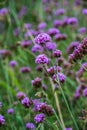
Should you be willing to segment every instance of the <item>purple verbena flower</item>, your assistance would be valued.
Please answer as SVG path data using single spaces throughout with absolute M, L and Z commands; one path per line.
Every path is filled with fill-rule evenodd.
M 47 50 L 52 51 L 56 49 L 56 43 L 52 42 L 47 42 L 46 47 Z
M 15 28 L 13 32 L 14 36 L 18 37 L 20 33 L 20 29 L 19 28 Z
M 86 8 L 82 10 L 82 14 L 83 14 L 87 15 L 87 9 Z
M 26 107 L 24 108 L 29 108 L 32 104 L 32 100 L 31 100 L 27 97 L 25 97 L 25 98 L 21 100 L 22 105 Z
M 56 28 L 52 28 L 48 29 L 48 34 L 52 36 L 58 33 L 60 33 L 60 31 Z
M 35 104 L 35 111 L 36 111 L 49 115 L 47 116 L 52 116 L 54 112 L 53 111 L 52 107 L 43 102 L 41 103 L 39 103 Z
M 15 109 L 11 108 L 7 110 L 7 113 L 10 114 L 14 114 L 14 110 Z
M 48 64 L 49 62 L 49 60 L 45 54 L 41 54 L 37 56 L 35 62 L 35 63 L 40 64 Z
M 15 60 L 11 60 L 13 61 L 10 61 L 9 65 L 13 68 L 17 65 L 17 62 Z
M 54 20 L 53 23 L 54 27 L 57 27 L 62 26 L 62 20 Z
M 62 52 L 60 50 L 56 50 L 53 52 L 53 56 L 57 58 L 61 57 L 62 56 Z
M 65 9 L 64 9 L 60 8 L 62 9 L 58 9 L 55 11 L 55 15 L 58 16 L 59 15 L 63 15 L 65 13 Z
M 60 83 L 64 83 L 66 79 L 66 76 L 62 73 L 58 73 L 58 77 L 55 73 L 52 77 L 53 81 L 55 82 L 56 79 L 57 81 L 57 76 L 58 78 L 60 82 Z
M 86 87 L 83 91 L 83 96 L 86 97 L 87 97 L 87 89 Z
M 41 78 L 37 77 L 35 79 L 31 81 L 32 85 L 36 88 L 37 88 L 41 87 L 42 83 L 41 80 L 42 82 Z
M 81 94 L 82 86 L 80 86 L 82 85 L 78 86 L 75 92 L 74 97 L 76 99 L 80 98 Z
M 16 96 L 18 100 L 21 100 L 26 97 L 26 94 L 22 92 L 18 92 Z
M 78 47 L 74 50 L 72 54 L 69 55 L 69 62 L 71 62 L 72 63 L 77 61 L 78 60 L 82 59 L 87 53 L 87 38 L 84 38 L 82 42 L 82 44 L 78 45 Z
M 27 73 L 31 72 L 31 68 L 29 67 L 21 67 L 20 70 L 21 73 Z
M 64 83 L 66 79 L 66 76 L 62 73 L 58 73 L 58 76 L 60 83 Z
M 77 18 L 73 17 L 69 17 L 71 18 L 68 18 L 68 24 L 70 25 L 74 25 L 78 23 L 78 22 Z
M 44 121 L 45 120 L 45 116 L 42 112 L 41 114 L 37 114 L 34 118 L 34 119 L 36 123 L 40 123 Z
M 61 33 L 57 34 L 54 36 L 54 38 L 56 41 L 65 40 L 67 39 L 67 35 L 65 34 L 59 34 Z
M 27 123 L 26 124 L 26 129 L 29 130 L 35 130 L 35 125 L 33 123 L 29 122 Z
M 7 8 L 3 8 L 1 9 L 0 10 L 0 15 L 3 16 L 7 15 L 9 11 Z
M 29 47 L 32 43 L 32 41 L 30 40 L 24 40 L 21 42 L 21 46 L 24 48 Z
M 37 36 L 36 36 L 34 40 L 36 44 L 37 44 L 41 45 L 46 44 L 46 43 L 51 41 L 51 37 L 47 34 L 45 33 L 41 33 Z
M 79 28 L 78 32 L 83 35 L 84 34 L 87 32 L 87 29 L 84 27 L 80 27 L 82 28 Z
M 38 25 L 38 29 L 42 30 L 42 29 L 46 28 L 47 25 L 46 22 L 42 22 Z
M 37 31 L 32 29 L 28 29 L 26 33 L 24 35 L 25 38 L 29 38 L 31 35 L 34 36 L 38 35 L 38 32 Z
M 43 52 L 43 47 L 39 45 L 34 45 L 31 50 L 32 50 L 33 53 L 39 52 Z
M 0 113 L 0 126 L 4 125 L 5 123 L 4 115 L 3 117 Z
M 69 54 L 73 52 L 78 46 L 80 43 L 76 41 L 72 41 L 74 42 L 71 42 L 69 46 L 67 48 L 67 53 Z
M 32 24 L 28 23 L 24 23 L 24 29 L 31 29 L 32 28 Z
M 26 6 L 22 6 L 18 14 L 18 18 L 21 19 L 25 14 L 26 16 L 27 11 L 28 13 L 28 8 Z

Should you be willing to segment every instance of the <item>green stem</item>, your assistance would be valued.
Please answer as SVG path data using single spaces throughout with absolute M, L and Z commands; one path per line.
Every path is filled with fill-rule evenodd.
M 68 110 L 75 125 L 77 130 L 79 130 L 78 126 L 71 111 L 69 107 L 68 103 L 65 96 L 61 86 L 60 82 L 56 80 L 56 82 L 59 86 L 63 97 Z M 57 79 L 59 80 L 58 77 Z
M 55 103 L 56 101 L 57 110 L 59 114 L 60 119 L 63 127 L 63 129 L 65 129 L 65 125 L 63 119 L 61 110 L 59 102 L 58 96 L 55 90 L 55 93 L 54 90 L 54 84 L 51 78 L 49 76 L 49 80 L 51 84 L 53 93 L 54 93 Z

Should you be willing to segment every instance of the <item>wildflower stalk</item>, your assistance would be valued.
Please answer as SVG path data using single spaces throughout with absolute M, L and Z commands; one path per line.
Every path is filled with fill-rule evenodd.
M 57 110 L 59 114 L 60 119 L 63 127 L 63 129 L 65 129 L 65 125 L 63 119 L 60 106 L 59 101 L 59 99 L 56 91 L 54 92 L 54 84 L 51 78 L 49 76 L 49 80 L 51 84 L 53 93 L 54 93 L 55 102 L 56 102 Z
M 37 130 L 39 130 L 42 124 L 40 123 L 36 129 Z
M 59 114 L 60 120 L 62 124 L 63 129 L 65 129 L 65 125 L 63 119 L 60 106 L 58 97 L 57 93 L 54 89 L 54 84 L 51 78 L 49 77 L 48 77 L 52 87 L 52 89 L 54 96 L 56 104 L 57 110 Z M 47 66 L 45 65 L 46 70 L 47 70 Z
M 58 84 L 61 91 L 63 97 L 68 110 L 73 121 L 75 125 L 77 130 L 79 130 L 78 126 L 71 111 L 70 109 L 67 101 L 63 91 L 58 77 L 57 76 L 57 80 L 55 80 L 57 84 Z

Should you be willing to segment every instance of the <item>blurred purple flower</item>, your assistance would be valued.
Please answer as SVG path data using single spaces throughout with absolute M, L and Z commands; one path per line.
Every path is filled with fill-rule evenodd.
M 49 35 L 53 36 L 54 35 L 58 33 L 60 33 L 60 31 L 56 28 L 49 28 L 51 29 L 47 29 L 49 30 L 47 31 Z
M 75 41 L 71 42 L 69 46 L 67 48 L 67 53 L 69 54 L 73 52 L 78 46 L 80 43 L 78 41 Z
M 47 25 L 46 22 L 42 22 L 38 25 L 38 29 L 42 30 L 42 29 L 46 28 Z
M 34 118 L 34 119 L 36 123 L 40 123 L 44 121 L 45 120 L 45 116 L 42 112 L 41 114 L 37 114 Z
M 47 34 L 45 33 L 41 33 L 37 36 L 36 36 L 34 40 L 36 44 L 37 44 L 41 45 L 46 44 L 46 43 L 51 41 L 51 37 Z
M 51 51 L 55 50 L 57 46 L 56 47 L 56 43 L 52 42 L 47 42 L 46 45 L 46 49 L 50 51 Z
M 7 110 L 7 113 L 10 114 L 14 114 L 14 110 L 15 109 L 11 108 Z
M 32 41 L 30 40 L 25 40 L 21 41 L 21 46 L 24 48 L 29 47 L 32 43 Z
M 65 34 L 59 34 L 61 33 L 57 34 L 54 36 L 54 38 L 56 41 L 65 40 L 67 39 L 67 35 Z
M 35 60 L 35 63 L 40 64 L 48 64 L 49 62 L 49 60 L 45 54 L 41 54 L 37 56 Z
M 26 39 L 27 38 L 31 36 L 31 35 L 34 36 L 38 35 L 38 32 L 36 30 L 30 29 L 28 30 L 27 31 L 24 35 Z
M 87 97 L 87 89 L 86 87 L 83 91 L 83 96 L 86 97 Z
M 32 104 L 33 103 L 32 100 L 31 100 L 27 97 L 25 97 L 25 98 L 21 100 L 22 105 L 26 107 L 24 108 L 29 108 Z
M 62 26 L 62 20 L 54 20 L 53 23 L 54 27 L 57 27 Z
M 20 101 L 27 96 L 26 95 L 26 94 L 22 92 L 18 92 L 16 96 L 19 101 L 20 99 Z
M 24 23 L 24 28 L 27 29 L 31 29 L 32 28 L 32 24 L 28 23 Z
M 32 85 L 36 88 L 40 88 L 42 84 L 41 80 L 42 82 L 41 78 L 37 77 L 35 79 L 31 81 Z
M 82 10 L 82 13 L 86 15 L 87 15 L 87 9 L 86 8 Z
M 5 123 L 4 115 L 3 117 L 0 113 L 0 126 L 4 125 Z
M 31 72 L 31 68 L 29 67 L 21 67 L 20 70 L 21 73 L 27 73 Z
M 38 52 L 43 52 L 43 47 L 39 45 L 35 45 L 32 47 L 32 51 L 33 53 Z
M 18 14 L 18 18 L 21 19 L 25 14 L 26 16 L 27 11 L 28 13 L 28 8 L 25 6 L 21 7 L 21 8 Z
M 62 52 L 60 50 L 56 50 L 53 52 L 53 56 L 57 58 L 61 57 L 62 56 Z
M 7 8 L 3 8 L 1 9 L 0 10 L 0 15 L 3 16 L 8 14 L 9 10 Z
M 9 64 L 13 69 L 17 64 L 18 63 L 14 60 L 13 60 L 9 62 Z
M 26 129 L 29 130 L 35 130 L 35 125 L 32 123 L 28 122 L 27 124 L 26 122 Z
M 80 29 L 78 30 L 80 34 L 85 34 L 87 31 L 87 29 L 84 27 L 80 27 L 82 28 L 78 28 Z
M 19 28 L 15 28 L 13 32 L 14 36 L 18 37 L 20 33 L 20 29 Z
M 68 18 L 68 24 L 70 25 L 74 25 L 78 23 L 78 21 L 76 17 L 72 17 Z
M 64 9 L 60 8 L 62 9 L 58 9 L 55 11 L 55 15 L 58 16 L 59 15 L 63 15 L 65 13 L 65 9 Z

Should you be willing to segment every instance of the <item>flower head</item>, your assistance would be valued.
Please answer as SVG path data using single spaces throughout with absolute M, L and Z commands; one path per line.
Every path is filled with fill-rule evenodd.
M 38 77 L 33 80 L 31 81 L 33 82 L 31 82 L 34 87 L 37 88 L 41 87 L 42 83 L 41 82 L 41 78 Z
M 39 45 L 35 45 L 32 47 L 32 51 L 33 53 L 38 52 L 43 52 L 43 47 Z
M 73 17 L 70 17 L 68 20 L 68 24 L 70 25 L 74 25 L 78 23 L 78 22 L 77 18 Z
M 4 125 L 5 123 L 5 121 L 4 116 L 0 115 L 0 126 Z
M 26 107 L 27 108 L 28 108 L 32 105 L 32 101 L 27 97 L 26 96 L 23 100 L 22 98 L 21 104 L 22 102 L 22 105 Z
M 18 100 L 22 100 L 25 96 L 26 97 L 25 93 L 22 92 L 18 92 L 17 95 L 16 95 Z
M 35 63 L 40 64 L 48 64 L 49 60 L 45 54 L 41 54 L 37 56 L 35 62 Z
M 86 97 L 87 97 L 87 89 L 86 87 L 83 91 L 83 96 Z
M 46 28 L 47 24 L 45 22 L 41 22 L 38 26 L 38 29 L 42 29 Z
M 56 44 L 52 42 L 47 42 L 46 47 L 47 50 L 52 51 L 56 49 Z
M 35 130 L 35 125 L 32 123 L 28 122 L 27 124 L 26 122 L 26 129 L 29 130 Z
M 17 62 L 15 60 L 11 60 L 13 61 L 10 61 L 9 65 L 13 68 L 17 65 Z
M 46 42 L 50 42 L 51 40 L 51 38 L 48 34 L 44 33 L 40 33 L 39 35 L 34 38 L 36 39 L 34 39 L 36 44 L 42 45 L 46 43 Z
M 21 67 L 20 70 L 21 73 L 27 73 L 31 72 L 31 68 L 29 67 Z
M 41 114 L 37 114 L 34 118 L 34 119 L 36 123 L 40 123 L 44 121 L 45 117 L 45 116 L 42 112 Z
M 49 115 L 47 116 L 52 116 L 53 114 L 53 108 L 52 110 L 51 106 L 47 105 L 48 104 L 41 102 L 43 103 L 39 103 L 35 104 L 35 111 L 39 111 L 39 112 Z
M 50 35 L 54 35 L 58 33 L 60 33 L 60 31 L 56 28 L 50 28 L 48 31 L 49 36 Z
M 87 9 L 86 8 L 82 10 L 82 13 L 86 15 L 87 15 Z
M 11 108 L 7 110 L 7 113 L 10 114 L 14 114 L 14 110 L 15 109 Z
M 60 50 L 56 50 L 53 52 L 53 56 L 57 58 L 61 57 L 62 53 Z
M 24 40 L 21 42 L 21 46 L 24 48 L 29 47 L 32 43 L 32 41 L 30 40 Z
M 80 29 L 78 30 L 80 34 L 85 34 L 87 31 L 87 29 L 84 27 L 80 27 L 82 28 L 78 28 Z

